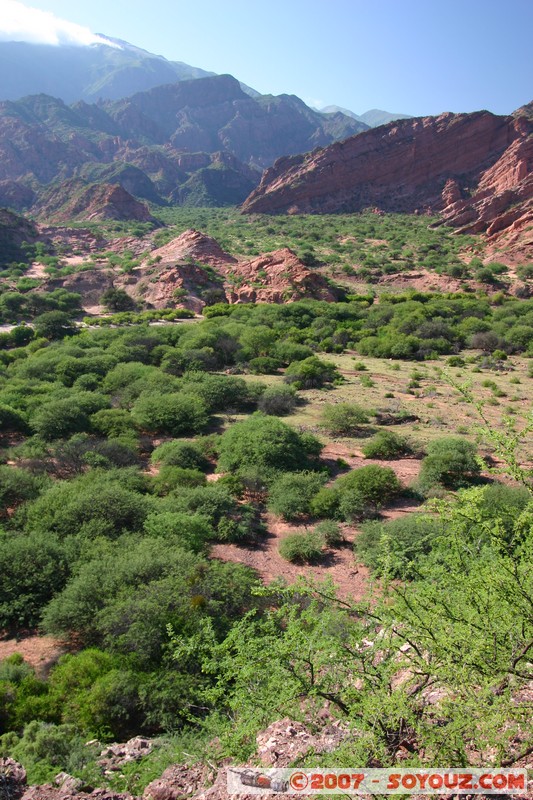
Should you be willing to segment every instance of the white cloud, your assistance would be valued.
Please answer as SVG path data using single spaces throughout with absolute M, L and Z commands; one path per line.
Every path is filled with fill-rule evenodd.
M 104 38 L 94 34 L 87 28 L 60 18 L 56 16 L 51 12 L 44 11 L 26 6 L 17 0 L 0 0 L 0 41 L 21 41 L 54 45 L 67 45 L 86 46 L 94 44 L 106 44 L 110 46 L 117 46 Z

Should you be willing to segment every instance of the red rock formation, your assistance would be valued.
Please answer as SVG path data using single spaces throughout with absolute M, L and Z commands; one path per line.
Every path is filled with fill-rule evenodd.
M 179 260 L 188 259 L 212 266 L 218 266 L 237 263 L 237 259 L 222 249 L 216 240 L 194 229 L 189 229 L 167 244 L 153 251 L 150 255 L 152 261 L 156 260 L 163 264 L 174 263 Z
M 472 114 L 444 114 L 438 117 L 404 120 L 371 130 L 309 154 L 280 160 L 264 174 L 261 184 L 249 197 L 243 206 L 244 213 L 332 213 L 342 211 L 358 211 L 373 205 L 388 211 L 416 212 L 444 210 L 445 222 L 471 232 L 486 231 L 489 237 L 512 226 L 524 227 L 531 222 L 533 125 L 525 116 L 497 117 L 485 111 Z
M 207 301 L 226 300 L 230 303 L 259 302 L 277 303 L 290 302 L 305 298 L 332 300 L 338 299 L 339 293 L 322 275 L 308 269 L 289 248 L 285 248 L 246 262 L 240 262 L 222 249 L 216 240 L 195 230 L 188 230 L 166 245 L 153 251 L 147 261 L 130 275 L 119 278 L 116 284 L 121 286 L 136 299 L 140 299 L 156 308 L 171 308 L 180 304 L 199 313 Z
M 256 302 L 263 303 L 285 303 L 307 298 L 335 301 L 339 296 L 338 291 L 331 287 L 323 276 L 308 269 L 290 248 L 283 248 L 272 253 L 259 256 L 251 261 L 237 264 L 232 270 L 226 272 L 226 295 L 230 303 Z

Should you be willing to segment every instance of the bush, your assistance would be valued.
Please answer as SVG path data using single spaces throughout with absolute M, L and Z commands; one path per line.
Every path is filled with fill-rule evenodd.
M 31 418 L 31 426 L 35 433 L 47 440 L 63 438 L 73 433 L 91 430 L 91 424 L 88 416 L 79 405 L 69 399 L 63 399 L 50 402 L 40 407 Z
M 206 427 L 209 419 L 205 402 L 198 397 L 189 394 L 171 393 L 167 394 L 143 393 L 134 404 L 131 413 L 132 419 L 142 429 L 152 432 L 167 433 L 174 436 L 178 436 L 182 434 L 199 433 Z
M 332 547 L 340 545 L 344 540 L 342 531 L 338 523 L 333 520 L 326 519 L 316 525 L 314 531 L 323 538 L 327 546 Z
M 370 465 L 352 471 L 348 474 L 337 479 L 331 488 L 321 490 L 314 499 L 312 505 L 313 512 L 319 515 L 343 519 L 350 522 L 370 516 L 375 515 L 378 510 L 400 493 L 401 485 L 392 469 L 374 465 Z
M 148 498 L 121 482 L 127 480 L 128 471 L 120 470 L 114 473 L 96 471 L 73 480 L 58 482 L 45 492 L 27 508 L 23 508 L 27 529 L 44 533 L 54 533 L 61 537 L 80 535 L 91 537 L 102 536 L 113 538 L 119 535 L 125 530 L 141 530 L 149 507 Z
M 154 476 L 152 480 L 152 485 L 154 493 L 164 497 L 179 487 L 193 487 L 205 485 L 206 479 L 204 473 L 194 469 L 188 469 L 175 466 L 163 466 L 158 475 Z
M 196 442 L 191 442 L 175 440 L 176 441 L 165 442 L 154 450 L 151 456 L 151 462 L 154 464 L 160 463 L 164 466 L 172 466 L 179 467 L 183 469 L 204 471 L 209 468 L 209 461 L 204 455 Z
M 284 416 L 292 413 L 297 403 L 297 399 L 294 391 L 291 387 L 282 385 L 269 387 L 265 390 L 260 399 L 258 405 L 258 409 L 266 414 L 276 416 Z
M 327 384 L 340 379 L 340 375 L 334 364 L 327 362 L 321 360 L 314 355 L 303 360 L 291 363 L 286 370 L 284 379 L 286 383 L 293 384 L 296 389 L 305 389 L 320 388 Z
M 423 460 L 419 480 L 420 489 L 425 492 L 439 485 L 449 489 L 455 489 L 465 485 L 480 474 L 481 467 L 476 458 L 476 446 L 465 439 L 457 437 L 445 437 L 431 442 L 427 448 L 427 457 Z
M 220 442 L 220 456 L 218 464 L 219 471 L 240 472 L 246 473 L 252 469 L 259 469 L 266 478 L 275 476 L 276 471 L 295 471 L 304 470 L 310 466 L 310 459 L 318 457 L 322 447 L 320 442 L 309 434 L 300 434 L 277 418 L 256 413 L 247 419 L 234 425 L 222 435 Z
M 386 522 L 372 521 L 364 524 L 361 533 L 355 538 L 354 551 L 369 568 L 377 575 L 387 574 L 390 578 L 406 579 L 413 578 L 416 574 L 418 560 L 424 555 L 430 552 L 437 537 L 443 534 L 443 523 L 436 518 L 414 513 L 407 516 Z
M 256 375 L 273 374 L 277 374 L 282 363 L 278 360 L 270 357 L 262 356 L 250 360 L 248 366 L 251 373 Z
M 321 535 L 315 532 L 290 534 L 280 542 L 279 548 L 279 552 L 282 557 L 290 562 L 303 563 L 311 563 L 319 560 L 322 555 L 324 540 Z
M 307 472 L 291 473 L 280 476 L 271 486 L 268 505 L 269 510 L 290 522 L 300 517 L 309 515 L 311 511 L 311 501 L 325 482 L 325 476 L 319 473 Z
M 347 403 L 343 403 L 336 405 L 328 405 L 324 410 L 322 417 L 322 425 L 331 435 L 338 436 L 357 436 L 361 431 L 361 426 L 369 422 L 369 412 L 358 405 Z
M 2 577 L 0 584 L 0 628 L 14 632 L 21 629 L 34 628 L 39 624 L 42 610 L 55 594 L 63 588 L 70 572 L 69 560 L 65 549 L 54 536 L 37 534 L 23 534 L 9 535 L 0 535 L 0 573 Z
M 366 458 L 374 458 L 388 460 L 399 458 L 412 453 L 412 449 L 407 440 L 394 432 L 385 430 L 379 432 L 362 447 L 362 452 Z
M 150 514 L 145 521 L 144 530 L 149 536 L 160 537 L 175 541 L 186 550 L 198 553 L 204 550 L 207 541 L 215 538 L 215 531 L 205 516 L 194 514 L 165 511 L 167 512 Z

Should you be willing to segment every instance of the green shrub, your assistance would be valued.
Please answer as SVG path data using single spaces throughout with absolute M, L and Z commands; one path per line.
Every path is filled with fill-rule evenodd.
M 357 404 L 345 403 L 334 405 L 327 405 L 322 415 L 322 425 L 331 435 L 338 436 L 357 436 L 361 431 L 363 426 L 369 422 L 369 412 Z
M 374 521 L 363 523 L 362 532 L 355 538 L 354 549 L 357 556 L 378 575 L 387 574 L 390 578 L 407 579 L 415 577 L 417 570 L 417 562 L 421 557 L 430 552 L 437 537 L 442 535 L 444 528 L 441 520 L 417 513 L 386 522 Z
M 305 389 L 320 388 L 327 384 L 339 379 L 340 375 L 335 365 L 321 360 L 314 355 L 300 361 L 293 362 L 287 367 L 284 378 L 285 382 L 294 385 L 296 389 Z
M 316 525 L 314 531 L 324 539 L 326 546 L 333 547 L 340 545 L 344 540 L 342 531 L 338 523 L 333 520 L 326 519 Z
M 324 544 L 324 540 L 322 536 L 314 532 L 287 535 L 280 543 L 279 548 L 279 552 L 282 557 L 288 561 L 299 563 L 311 563 L 315 562 L 321 558 Z
M 167 394 L 143 393 L 134 404 L 131 413 L 132 419 L 142 429 L 152 432 L 167 433 L 174 436 L 201 432 L 206 426 L 209 419 L 205 402 L 199 398 L 190 394 L 172 393 Z
M 70 573 L 70 562 L 68 551 L 54 535 L 33 533 L 25 535 L 18 534 L 0 534 L 0 573 L 2 577 L 0 584 L 0 628 L 13 632 L 26 628 L 34 628 L 39 624 L 42 610 L 55 594 L 63 589 Z
M 144 530 L 149 536 L 162 537 L 175 541 L 186 550 L 198 553 L 203 551 L 208 540 L 216 538 L 214 529 L 206 518 L 199 514 L 166 511 L 149 514 L 144 523 Z
M 309 467 L 311 459 L 316 458 L 323 447 L 318 440 L 309 434 L 300 434 L 277 418 L 256 413 L 244 421 L 236 423 L 223 434 L 220 441 L 220 456 L 218 464 L 218 471 L 245 472 L 255 468 L 262 470 L 265 477 L 273 477 L 276 471 L 300 471 Z
M 159 463 L 165 466 L 171 466 L 180 467 L 184 469 L 204 471 L 209 468 L 209 462 L 203 453 L 197 442 L 193 442 L 174 440 L 175 441 L 165 442 L 154 450 L 151 456 L 151 462 L 155 464 Z
M 198 470 L 185 468 L 174 466 L 163 466 L 157 475 L 152 478 L 152 486 L 154 493 L 164 497 L 169 494 L 179 487 L 192 487 L 201 486 L 206 484 L 206 478 L 204 474 Z
M 384 430 L 379 432 L 361 447 L 363 453 L 366 458 L 371 458 L 389 460 L 399 458 L 412 453 L 412 449 L 406 438 L 399 435 L 392 431 Z
M 274 481 L 270 489 L 268 506 L 271 511 L 289 521 L 310 515 L 311 510 L 311 503 L 314 497 L 325 482 L 325 475 L 311 472 L 296 472 L 283 475 Z
M 268 387 L 264 392 L 258 402 L 258 409 L 266 414 L 276 416 L 282 416 L 291 414 L 296 406 L 297 402 L 295 391 L 289 386 L 280 385 Z
M 278 373 L 281 365 L 280 361 L 274 358 L 264 356 L 252 359 L 249 361 L 248 366 L 251 373 L 257 375 L 274 374 Z
M 420 489 L 425 492 L 434 487 L 439 485 L 449 489 L 455 489 L 466 484 L 479 475 L 481 471 L 481 467 L 476 458 L 476 446 L 465 439 L 457 437 L 445 437 L 431 442 L 427 448 L 427 456 L 423 459 L 419 480 Z

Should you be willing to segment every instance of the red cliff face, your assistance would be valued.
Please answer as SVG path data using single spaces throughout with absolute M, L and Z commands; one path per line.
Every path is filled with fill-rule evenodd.
M 252 213 L 318 213 L 355 212 L 370 206 L 393 212 L 436 212 L 446 209 L 446 219 L 451 224 L 463 224 L 454 220 L 457 213 L 466 213 L 465 224 L 475 224 L 481 214 L 483 220 L 476 229 L 486 230 L 496 218 L 476 204 L 495 195 L 501 196 L 497 204 L 497 216 L 516 200 L 521 202 L 530 194 L 531 154 L 533 125 L 526 118 L 500 117 L 484 111 L 471 114 L 444 114 L 438 117 L 402 120 L 363 133 L 307 155 L 280 160 L 265 173 L 259 186 L 246 200 L 242 211 Z

